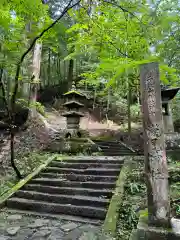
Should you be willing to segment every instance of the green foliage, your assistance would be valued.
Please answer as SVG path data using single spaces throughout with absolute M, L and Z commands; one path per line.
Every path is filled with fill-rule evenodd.
M 46 117 L 45 111 L 45 107 L 39 102 L 36 102 L 36 108 L 38 112 L 42 115 Z
M 116 92 L 122 89 L 127 91 L 127 79 L 132 83 L 134 78 L 139 75 L 139 65 L 147 62 L 158 61 L 160 64 L 160 78 L 163 83 L 170 83 L 174 86 L 177 85 L 178 77 L 178 72 L 177 67 L 167 64 L 167 59 L 162 57 L 165 55 L 166 49 L 162 48 L 168 38 L 164 39 L 165 36 L 170 38 L 170 27 L 172 23 L 175 24 L 178 22 L 177 14 L 172 6 L 176 5 L 174 0 L 166 5 L 164 0 L 161 5 L 157 7 L 156 11 L 152 10 L 152 5 L 149 5 L 147 1 L 141 2 L 128 0 L 130 1 L 121 1 L 121 9 L 110 4 L 105 4 L 93 5 L 93 9 L 90 16 L 87 12 L 88 6 L 86 5 L 81 9 L 75 12 L 76 14 L 75 19 L 76 23 L 67 31 L 74 34 L 74 47 L 75 45 L 74 55 L 85 55 L 90 60 L 96 58 L 96 64 L 92 64 L 89 68 L 89 70 L 83 73 L 84 80 L 92 85 L 97 85 L 101 83 L 107 84 L 107 87 L 113 86 Z M 173 15 L 167 15 L 164 11 L 164 6 Z M 133 78 L 129 79 L 129 75 L 133 75 Z M 127 11 L 123 13 L 122 9 L 126 9 Z M 120 88 L 116 89 L 117 84 Z

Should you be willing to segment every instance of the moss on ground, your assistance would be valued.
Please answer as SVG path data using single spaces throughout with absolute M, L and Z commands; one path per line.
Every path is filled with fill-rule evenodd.
M 123 199 L 124 189 L 129 173 L 133 166 L 132 162 L 130 162 L 130 158 L 128 162 L 128 160 L 126 161 L 125 162 L 120 172 L 118 179 L 116 183 L 116 187 L 110 203 L 106 217 L 103 228 L 105 233 L 111 234 L 112 237 L 116 235 L 116 231 L 119 214 L 119 209 L 122 203 Z
M 136 229 L 138 222 L 140 214 L 145 214 L 145 217 L 147 217 L 147 210 L 146 187 L 144 181 L 142 181 L 142 172 L 144 171 L 143 162 L 139 162 L 136 167 L 131 173 L 128 177 L 128 181 L 125 187 L 125 192 L 123 200 L 119 212 L 119 216 L 117 234 L 117 240 L 129 240 L 130 235 L 133 229 Z M 180 165 L 179 161 L 173 160 L 172 158 L 168 158 L 168 164 L 170 175 L 171 182 L 170 183 L 170 190 L 172 209 L 176 216 L 180 216 L 180 201 L 173 204 L 173 200 L 180 199 L 180 185 L 177 180 L 177 176 L 179 176 L 179 165 Z
M 16 159 L 16 162 L 17 166 L 23 176 L 26 176 L 31 173 L 42 164 L 45 163 L 50 156 L 53 156 L 53 154 L 50 154 L 45 152 L 41 152 L 33 151 L 35 152 L 25 154 L 22 158 L 17 161 Z M 8 167 L 4 173 L 5 174 L 1 175 L 0 184 L 0 196 L 1 196 L 10 190 L 15 185 L 19 182 L 14 171 L 13 171 L 12 167 Z

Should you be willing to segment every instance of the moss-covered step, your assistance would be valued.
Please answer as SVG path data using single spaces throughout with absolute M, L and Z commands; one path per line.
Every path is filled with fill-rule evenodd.
M 65 179 L 69 181 L 101 181 L 112 182 L 116 181 L 117 177 L 118 176 L 108 176 L 94 175 L 80 174 L 70 174 L 72 173 L 67 174 L 63 174 L 49 173 L 42 173 L 38 176 L 40 177 L 49 178 L 55 178 L 53 179 L 58 178 Z
M 111 189 L 115 187 L 115 182 L 99 182 L 87 181 L 83 182 L 75 181 L 64 181 L 63 179 L 59 179 L 41 178 L 35 178 L 37 179 L 33 179 L 29 182 L 32 184 L 39 184 L 49 186 L 67 187 L 71 187 L 76 188 L 81 187 L 85 188 L 98 189 Z
M 47 166 L 43 171 L 43 172 L 50 173 L 59 173 L 66 174 L 70 173 L 77 174 L 95 175 L 108 176 L 117 176 L 119 173 L 119 169 L 115 168 L 107 169 L 109 168 L 94 168 L 80 169 L 72 168 L 68 168 L 60 167 L 62 168 L 56 167 Z
M 28 210 L 38 212 L 60 214 L 62 214 L 67 213 L 65 214 L 70 215 L 84 217 L 89 217 L 89 218 L 102 220 L 105 218 L 106 214 L 106 209 L 103 207 L 98 207 L 92 206 L 94 207 L 86 206 L 70 205 L 50 202 L 33 200 L 21 198 L 17 198 L 13 197 L 13 198 L 7 200 L 7 207 L 15 209 L 18 209 L 20 205 L 21 206 L 21 210 Z
M 74 195 L 98 197 L 100 196 L 103 198 L 111 198 L 113 193 L 111 189 L 102 189 L 84 188 L 78 188 L 68 187 L 50 186 L 43 185 L 25 184 L 22 189 L 25 190 L 40 192 L 50 193 L 55 194 L 59 194 Z
M 137 153 L 132 149 L 127 146 L 123 143 L 119 141 L 114 141 L 98 140 L 94 140 L 94 142 L 101 150 L 103 154 L 103 155 L 108 156 L 122 156 L 133 155 L 137 155 Z

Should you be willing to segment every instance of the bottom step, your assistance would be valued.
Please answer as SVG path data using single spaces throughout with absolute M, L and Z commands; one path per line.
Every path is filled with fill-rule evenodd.
M 71 221 L 75 222 L 84 223 L 88 223 L 94 225 L 102 225 L 104 221 L 93 219 L 82 217 L 78 217 L 70 215 L 57 214 L 45 213 L 40 213 L 32 211 L 19 210 L 8 208 L 4 208 L 6 209 L 2 209 L 7 213 L 14 214 L 30 215 L 38 217 L 46 217 L 51 219 L 55 219 Z
M 106 215 L 106 208 L 100 207 L 80 206 L 73 205 L 69 204 L 63 204 L 51 203 L 42 201 L 38 201 L 21 198 L 16 198 L 14 197 L 9 199 L 8 198 L 6 206 L 9 208 L 16 209 L 41 212 L 45 213 L 64 214 L 73 215 L 82 217 L 86 217 L 95 219 L 104 220 Z

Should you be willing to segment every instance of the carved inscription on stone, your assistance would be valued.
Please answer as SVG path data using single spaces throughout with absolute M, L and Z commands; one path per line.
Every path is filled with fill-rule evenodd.
M 148 111 L 150 115 L 155 115 L 156 111 L 156 107 L 155 90 L 155 78 L 156 70 L 154 69 L 152 70 L 146 75 L 145 82 L 145 90 L 147 93 Z

